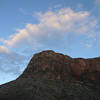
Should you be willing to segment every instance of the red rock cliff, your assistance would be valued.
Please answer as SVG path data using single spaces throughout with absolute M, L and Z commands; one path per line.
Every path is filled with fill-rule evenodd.
M 72 58 L 66 55 L 61 54 L 59 53 L 55 53 L 55 52 L 51 50 L 46 50 L 48 51 L 45 51 L 35 54 L 31 60 L 27 67 L 23 73 L 20 77 L 21 78 L 31 77 L 34 78 L 34 77 L 48 79 L 53 80 L 57 79 L 64 80 L 68 81 L 67 80 L 79 81 L 83 80 L 96 82 L 100 82 L 100 60 L 99 56 L 98 58 L 91 58 L 87 59 L 79 58 Z

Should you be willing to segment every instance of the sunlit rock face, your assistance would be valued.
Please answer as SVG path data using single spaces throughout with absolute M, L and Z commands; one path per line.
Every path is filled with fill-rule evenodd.
M 46 50 L 48 51 L 43 51 L 34 55 L 23 73 L 15 80 L 8 83 L 4 84 L 0 86 L 0 100 L 100 100 L 100 58 L 91 58 L 87 59 L 81 58 L 73 58 L 69 56 L 59 53 L 57 53 L 51 50 Z
M 75 82 L 75 80 L 79 81 L 80 80 L 89 81 L 100 82 L 100 58 L 82 59 L 84 58 L 71 58 L 70 56 L 64 55 L 60 53 L 55 53 L 55 52 L 51 50 L 46 50 L 48 51 L 45 51 L 35 54 L 32 58 L 25 71 L 24 72 L 20 77 L 22 78 L 23 77 L 34 77 L 32 78 L 36 77 L 53 80 L 57 79 L 69 81 L 70 80 L 74 80 Z
M 44 51 L 34 55 L 25 71 L 24 72 L 21 76 L 22 77 L 34 77 L 32 78 L 37 77 L 47 79 L 53 80 L 57 79 L 61 79 L 62 80 L 68 79 L 68 77 L 70 77 L 71 70 L 70 69 L 70 62 L 72 58 L 68 56 L 63 55 L 63 54 L 53 52 L 55 51 L 48 50 L 49 51 Z
M 100 58 L 96 58 L 84 59 L 80 58 L 82 59 L 77 58 L 72 60 L 74 61 L 71 63 L 71 68 L 73 76 L 79 77 L 80 80 L 84 80 L 85 82 L 85 80 L 93 82 L 97 82 L 100 83 Z

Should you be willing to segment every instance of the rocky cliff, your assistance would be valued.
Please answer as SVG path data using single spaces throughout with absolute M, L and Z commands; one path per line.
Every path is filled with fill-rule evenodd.
M 51 50 L 46 50 L 48 51 L 43 51 L 34 55 L 23 73 L 19 76 L 19 78 L 13 81 L 0 86 L 0 100 L 43 100 L 41 99 L 46 100 L 100 100 L 100 58 L 91 58 L 87 59 L 79 58 L 71 58 L 70 56 L 64 55 L 60 53 L 57 53 Z
M 35 78 L 33 77 L 41 78 L 39 77 L 46 79 L 55 80 L 60 79 L 58 80 L 72 81 L 70 80 L 77 81 L 81 81 L 81 80 L 85 81 L 100 82 L 100 58 L 92 58 L 88 59 L 78 58 L 72 58 L 69 56 L 58 53 L 53 52 L 55 51 L 49 50 L 48 51 L 44 51 L 34 55 L 29 64 L 22 75 L 19 77 L 28 77 Z

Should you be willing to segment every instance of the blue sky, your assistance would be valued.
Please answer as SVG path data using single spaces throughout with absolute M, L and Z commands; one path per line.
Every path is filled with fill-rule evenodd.
M 95 57 L 99 57 L 100 55 L 99 50 L 100 52 L 100 11 L 100 0 L 0 0 L 0 84 L 16 79 L 23 71 L 26 67 L 33 54 L 41 51 L 50 49 L 59 52 L 63 53 L 72 57 L 82 57 L 86 58 Z

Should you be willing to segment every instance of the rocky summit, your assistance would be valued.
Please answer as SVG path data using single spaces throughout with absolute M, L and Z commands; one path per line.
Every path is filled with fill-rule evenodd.
M 86 59 L 82 58 L 73 58 L 69 56 L 59 53 L 57 53 L 51 50 L 46 50 L 48 51 L 43 51 L 34 55 L 23 73 L 15 80 L 8 83 L 4 84 L 0 86 L 0 100 L 100 100 L 100 58 L 90 58 Z

